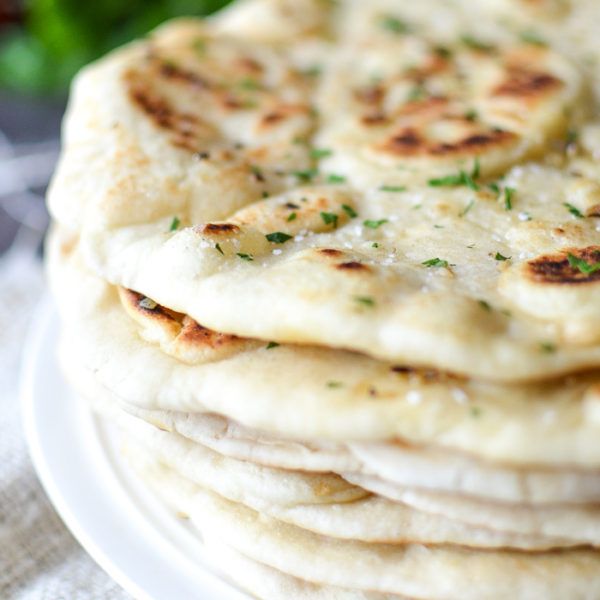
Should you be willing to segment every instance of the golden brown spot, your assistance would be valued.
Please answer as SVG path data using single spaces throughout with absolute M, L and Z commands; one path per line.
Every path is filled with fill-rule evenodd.
M 265 115 L 264 115 L 261 122 L 263 125 L 267 125 L 277 123 L 284 119 L 285 119 L 285 115 L 281 113 L 277 112 L 271 112 Z
M 160 322 L 164 322 L 175 323 L 180 322 L 183 317 L 181 314 L 166 308 L 157 303 L 151 308 L 144 305 L 144 301 L 150 300 L 146 296 L 135 291 L 125 288 L 120 288 L 120 296 L 124 304 L 126 304 L 133 313 L 137 313 L 153 320 Z
M 226 235 L 238 233 L 240 232 L 240 227 L 234 224 L 230 223 L 209 223 L 204 226 L 202 230 L 202 234 L 213 235 Z
M 453 381 L 466 381 L 466 377 L 449 372 L 444 372 L 434 369 L 423 367 L 414 367 L 403 365 L 397 365 L 390 368 L 392 372 L 412 378 L 416 378 L 423 383 L 437 383 L 450 380 Z
M 537 283 L 546 284 L 583 284 L 600 280 L 600 270 L 590 273 L 583 272 L 575 266 L 571 265 L 568 258 L 569 254 L 584 261 L 589 265 L 593 265 L 600 262 L 600 246 L 590 246 L 590 247 L 579 249 L 574 248 L 565 250 L 557 254 L 540 256 L 527 262 L 527 274 L 531 279 Z
M 562 81 L 550 74 L 542 72 L 534 71 L 519 67 L 520 68 L 510 68 L 507 79 L 497 86 L 492 93 L 497 96 L 508 96 L 532 100 L 545 95 L 563 85 Z
M 336 269 L 346 271 L 359 271 L 368 272 L 371 270 L 370 267 L 364 264 L 357 261 L 350 261 L 348 262 L 340 263 L 335 266 Z
M 170 62 L 161 62 L 159 69 L 160 75 L 167 79 L 178 82 L 186 83 L 197 89 L 206 89 L 210 87 L 208 82 L 198 74 L 191 71 L 185 70 Z
M 178 340 L 191 344 L 197 347 L 207 347 L 213 349 L 222 348 L 226 346 L 239 343 L 241 338 L 234 335 L 221 333 L 207 328 L 199 324 L 190 317 L 186 315 L 183 319 L 183 326 L 180 334 Z
M 360 102 L 364 104 L 373 105 L 379 105 L 382 101 L 384 97 L 385 91 L 381 86 L 369 86 L 371 87 L 362 88 L 355 91 L 355 98 Z
M 600 204 L 597 204 L 587 209 L 586 214 L 587 217 L 600 217 Z
M 386 123 L 388 119 L 383 112 L 376 112 L 374 113 L 365 114 L 361 117 L 361 121 L 363 124 L 368 126 L 373 125 L 380 125 Z
M 250 73 L 260 73 L 264 70 L 262 65 L 257 61 L 249 57 L 240 57 L 237 61 L 237 63 L 241 68 L 243 70 Z
M 319 248 L 318 252 L 326 256 L 335 257 L 343 256 L 344 252 L 337 249 L 323 248 Z

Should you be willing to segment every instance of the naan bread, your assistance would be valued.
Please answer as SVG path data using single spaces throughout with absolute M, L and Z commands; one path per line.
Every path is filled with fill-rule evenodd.
M 222 542 L 251 558 L 299 578 L 314 582 L 367 590 L 403 594 L 416 598 L 441 598 L 466 600 L 483 598 L 496 599 L 515 597 L 526 600 L 576 598 L 592 598 L 600 594 L 599 553 L 587 549 L 534 554 L 505 551 L 480 552 L 452 547 L 429 547 L 418 545 L 395 546 L 336 540 L 316 535 L 225 500 L 196 486 L 192 482 L 157 464 L 150 464 L 137 453 L 133 457 L 141 474 L 157 493 L 178 510 L 188 515 L 201 531 L 218 536 Z
M 595 366 L 600 362 L 600 322 L 597 303 L 599 242 L 597 229 L 598 179 L 569 168 L 570 154 L 563 151 L 568 128 L 581 122 L 589 104 L 578 69 L 550 49 L 512 41 L 487 51 L 462 42 L 442 53 L 425 33 L 397 34 L 371 20 L 366 34 L 324 45 L 321 85 L 306 71 L 307 61 L 295 49 L 215 32 L 210 24 L 179 22 L 85 70 L 76 81 L 65 129 L 65 151 L 48 199 L 54 217 L 63 225 L 81 230 L 85 262 L 108 281 L 132 289 L 217 331 L 269 341 L 315 344 L 357 350 L 384 360 L 504 381 L 539 379 Z M 384 112 L 385 124 L 365 125 L 364 103 Z M 391 50 L 413 61 L 399 75 L 390 61 Z M 417 97 L 403 95 L 410 80 L 424 88 Z M 544 153 L 545 164 L 516 165 L 521 160 Z M 380 88 L 365 89 L 371 63 Z M 490 189 L 491 176 L 503 172 L 507 176 Z
M 535 466 L 597 468 L 600 463 L 600 449 L 598 445 L 600 388 L 594 374 L 561 381 L 517 386 L 499 386 L 444 375 L 437 372 L 399 368 L 353 353 L 310 347 L 281 346 L 268 348 L 266 344 L 221 358 L 224 351 L 220 346 L 204 362 L 187 364 L 168 354 L 156 342 L 162 336 L 167 337 L 166 350 L 173 342 L 159 325 L 163 318 L 137 322 L 125 312 L 115 289 L 84 270 L 76 252 L 77 240 L 54 234 L 48 247 L 50 280 L 65 326 L 65 349 L 68 359 L 88 370 L 121 401 L 148 410 L 169 410 L 181 412 L 217 412 L 249 427 L 291 439 L 339 441 L 403 439 L 412 444 L 461 450 L 475 457 L 525 467 Z M 193 340 L 189 353 L 198 356 L 206 338 L 201 335 Z M 189 351 L 185 337 L 174 343 L 182 345 L 181 354 Z

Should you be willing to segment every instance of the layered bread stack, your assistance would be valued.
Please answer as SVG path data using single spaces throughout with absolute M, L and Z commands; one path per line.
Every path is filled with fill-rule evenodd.
M 246 0 L 205 22 L 185 20 L 172 23 L 86 69 L 75 82 L 64 133 L 64 152 L 48 198 L 54 222 L 48 245 L 49 278 L 63 322 L 60 355 L 66 377 L 83 399 L 122 428 L 124 454 L 148 484 L 199 531 L 230 578 L 260 598 L 600 599 L 600 308 L 600 122 L 597 117 L 600 73 L 593 21 L 600 22 L 600 8 L 594 1 L 508 0 L 394 2 Z

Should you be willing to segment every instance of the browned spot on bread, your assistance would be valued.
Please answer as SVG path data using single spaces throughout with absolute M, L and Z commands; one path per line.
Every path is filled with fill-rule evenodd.
M 260 63 L 254 59 L 249 57 L 240 57 L 237 61 L 237 65 L 243 70 L 249 73 L 261 73 L 264 69 Z
M 507 78 L 492 90 L 494 96 L 507 96 L 526 99 L 527 100 L 535 100 L 561 87 L 564 84 L 559 79 L 548 73 L 530 70 L 521 67 L 509 68 Z
M 360 102 L 364 104 L 371 105 L 379 105 L 382 101 L 385 95 L 385 91 L 382 86 L 370 86 L 356 90 L 354 94 L 356 99 Z
M 336 257 L 342 256 L 345 253 L 342 251 L 337 249 L 323 248 L 319 248 L 317 251 L 325 256 Z
M 308 106 L 303 104 L 280 104 L 279 106 L 270 109 L 261 119 L 259 123 L 259 128 L 267 128 L 271 126 L 275 126 L 296 115 L 303 114 L 307 114 L 310 110 Z
M 592 265 L 600 262 L 600 246 L 589 246 L 589 247 L 578 249 L 574 248 L 566 249 L 560 253 L 549 255 L 544 255 L 528 261 L 526 267 L 528 276 L 537 283 L 546 284 L 583 284 L 598 281 L 600 280 L 600 270 L 590 273 L 585 273 L 569 263 L 568 256 L 570 254 L 580 259 L 584 260 L 587 264 Z
M 512 142 L 517 135 L 507 131 L 496 129 L 479 133 L 471 133 L 453 142 L 439 142 L 424 138 L 415 128 L 407 127 L 394 134 L 378 147 L 379 149 L 398 156 L 417 156 L 461 154 L 466 153 L 473 154 L 491 147 L 501 146 Z
M 214 349 L 221 348 L 234 344 L 238 344 L 242 339 L 234 335 L 221 333 L 207 328 L 199 324 L 190 317 L 186 315 L 183 319 L 182 325 L 183 325 L 180 335 L 178 336 L 178 340 L 198 347 L 202 347 Z
M 339 270 L 348 271 L 355 271 L 370 272 L 370 267 L 364 264 L 357 261 L 347 261 L 349 262 L 344 262 L 336 265 L 335 268 Z
M 170 310 L 156 303 L 152 308 L 145 306 L 143 300 L 150 300 L 144 295 L 129 289 L 121 287 L 119 289 L 121 300 L 129 309 L 131 313 L 135 313 L 155 321 L 172 324 L 180 323 L 183 315 Z
M 188 70 L 183 69 L 170 62 L 161 62 L 159 68 L 160 75 L 167 79 L 174 81 L 188 84 L 193 87 L 199 89 L 207 89 L 210 87 L 209 82 L 198 74 Z
M 587 217 L 600 217 L 600 204 L 597 204 L 587 209 L 586 214 Z
M 386 123 L 389 119 L 381 112 L 376 112 L 374 113 L 370 113 L 362 116 L 361 121 L 363 124 L 368 126 L 373 125 L 380 125 Z
M 228 235 L 238 233 L 240 232 L 240 227 L 234 224 L 230 223 L 207 223 L 202 229 L 201 233 L 209 235 Z

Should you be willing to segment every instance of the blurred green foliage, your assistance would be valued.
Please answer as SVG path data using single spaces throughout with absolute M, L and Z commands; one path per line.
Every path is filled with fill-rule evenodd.
M 11 26 L 0 29 L 0 87 L 7 87 L 22 93 L 65 93 L 69 82 L 80 67 L 111 49 L 137 37 L 142 36 L 165 20 L 181 15 L 207 15 L 229 3 L 228 0 L 30 0 L 25 5 L 25 21 L 23 27 Z

